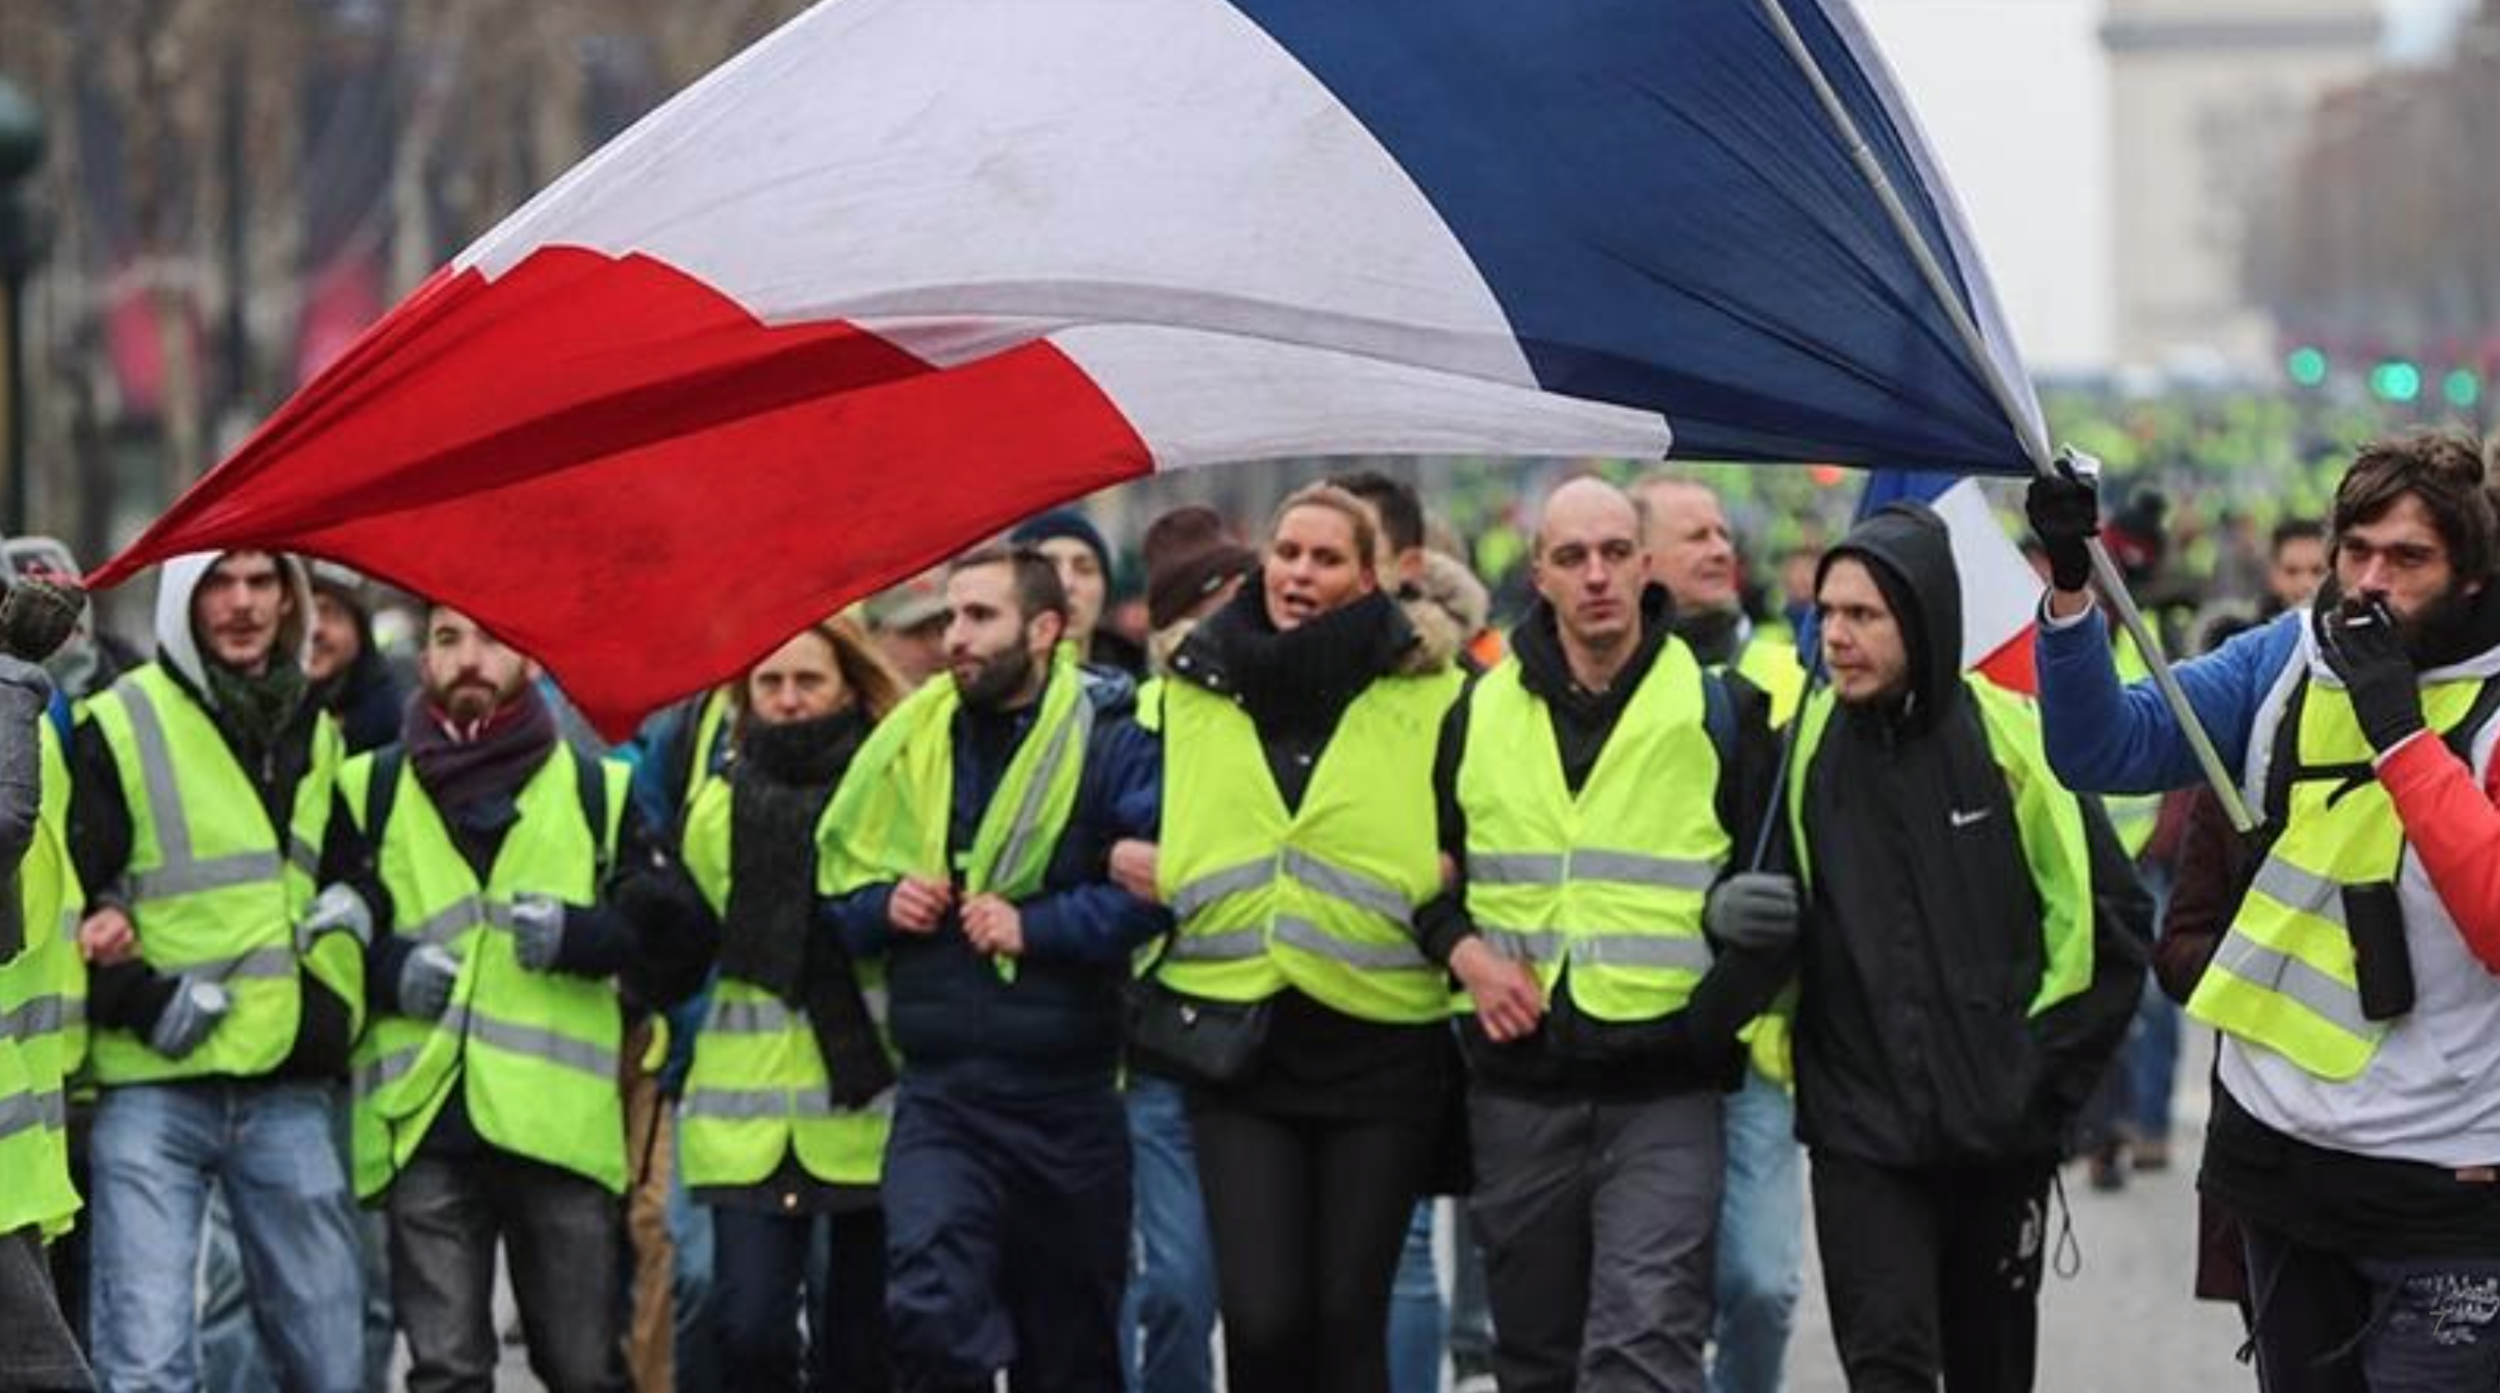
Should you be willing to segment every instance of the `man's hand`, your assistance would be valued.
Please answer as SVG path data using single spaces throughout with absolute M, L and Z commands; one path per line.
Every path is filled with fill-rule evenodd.
M 370 912 L 363 900 L 353 889 L 342 883 L 334 883 L 323 888 L 310 905 L 296 927 L 296 945 L 299 956 L 307 955 L 320 937 L 333 932 L 349 932 L 360 945 L 370 944 L 373 927 Z
M 1709 934 L 1731 947 L 1754 950 L 1778 950 L 1795 941 L 1800 924 L 1800 899 L 1796 880 L 1789 875 L 1758 871 L 1733 874 L 1712 889 L 1705 904 L 1704 921 Z
M 135 929 L 125 911 L 118 906 L 108 905 L 91 914 L 80 924 L 79 937 L 80 954 L 89 964 L 100 967 L 117 965 L 131 960 L 139 955 L 139 945 Z
M 432 1020 L 439 1018 L 447 1008 L 460 971 L 460 960 L 442 946 L 429 943 L 420 945 L 410 953 L 401 970 L 398 993 L 402 1014 L 419 1019 Z
M 560 901 L 543 893 L 525 892 L 515 896 L 509 912 L 515 958 L 524 969 L 542 972 L 552 970 L 561 955 L 564 939 L 566 906 Z
M 48 658 L 70 637 L 85 606 L 85 591 L 69 580 L 21 577 L 8 587 L 5 597 L 0 597 L 0 652 L 37 664 Z
M 995 894 L 973 896 L 965 902 L 962 913 L 963 928 L 967 939 L 975 949 L 994 957 L 1015 958 L 1020 956 L 1024 948 L 1020 913 L 1014 904 Z
M 2339 607 L 2314 609 L 2312 620 L 2321 654 L 2345 687 L 2359 724 L 2374 750 L 2382 754 L 2425 728 L 2416 671 L 2396 621 L 2380 596 L 2349 596 Z
M 916 877 L 906 877 L 896 883 L 889 897 L 887 916 L 892 927 L 901 932 L 924 935 L 934 931 L 952 905 L 954 892 L 948 883 Z
M 2052 589 L 2064 596 L 2079 596 L 2089 585 L 2092 573 L 2088 544 L 2099 532 L 2097 486 L 2061 459 L 2056 469 L 2033 479 L 2026 496 L 2026 515 L 2049 560 Z
M 1498 1043 L 1522 1039 L 1536 1031 L 1546 1007 L 1543 989 L 1531 968 L 1500 953 L 1480 936 L 1469 935 L 1452 952 L 1448 964 L 1472 997 L 1478 1019 L 1488 1038 Z
M 188 976 L 178 977 L 174 992 L 148 1034 L 149 1047 L 169 1059 L 183 1059 L 204 1043 L 232 1008 L 232 996 L 221 984 Z
M 1108 860 L 1108 875 L 1113 884 L 1139 900 L 1152 904 L 1161 904 L 1157 877 L 1159 848 L 1157 843 L 1131 838 L 1117 840 L 1110 849 Z

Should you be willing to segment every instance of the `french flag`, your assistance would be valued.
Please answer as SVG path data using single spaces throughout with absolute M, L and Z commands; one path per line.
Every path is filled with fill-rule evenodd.
M 462 608 L 544 663 L 604 731 L 739 669 L 802 625 L 1044 507 L 1146 473 L 1249 459 L 1376 453 L 1707 458 L 2022 473 L 2039 413 L 1955 204 L 1895 84 L 1845 0 L 827 0 L 689 88 L 559 179 L 398 305 L 94 578 L 107 585 L 179 552 L 274 546 L 332 557 Z M 1870 159 L 1950 288 L 1948 305 L 1860 160 Z M 2022 384 L 2012 409 L 1990 383 Z

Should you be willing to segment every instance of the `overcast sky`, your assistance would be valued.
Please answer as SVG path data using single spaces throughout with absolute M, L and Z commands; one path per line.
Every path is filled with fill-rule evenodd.
M 2107 356 L 2111 333 L 2109 300 L 2106 96 L 2095 31 L 2102 0 L 1857 0 L 1956 187 L 2027 360 L 2035 370 L 2099 366 Z M 2432 50 L 2471 0 L 2381 0 L 2389 21 L 2389 48 L 2401 56 Z

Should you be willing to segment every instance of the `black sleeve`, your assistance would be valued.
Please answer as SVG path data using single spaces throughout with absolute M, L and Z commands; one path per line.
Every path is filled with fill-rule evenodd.
M 2092 930 L 2093 972 L 2087 989 L 2041 1013 L 2035 1023 L 2043 1064 L 2043 1103 L 2061 1123 L 2080 1113 L 2122 1044 L 2137 1012 L 2149 955 L 2154 904 L 2112 828 L 2098 798 L 2079 794 L 2090 852 L 2094 910 Z
M 88 1019 L 96 1029 L 127 1029 L 144 1035 L 150 1032 L 175 991 L 176 980 L 159 974 L 138 959 L 121 964 L 91 967 L 88 976 Z
M 672 859 L 661 873 L 641 877 L 620 887 L 616 908 L 630 925 L 638 947 L 620 973 L 620 985 L 632 1003 L 654 1009 L 671 1009 L 702 990 L 718 954 L 721 934 L 719 920 L 680 863 Z
M 1433 774 L 1438 843 L 1456 866 L 1456 876 L 1443 892 L 1419 907 L 1414 918 L 1418 947 L 1431 962 L 1446 967 L 1451 954 L 1461 942 L 1477 932 L 1465 908 L 1466 822 L 1456 789 L 1475 677 L 1471 675 L 1457 700 L 1445 715 L 1437 743 Z
M 72 859 L 86 893 L 88 910 L 121 901 L 125 892 L 119 886 L 131 854 L 132 824 L 111 752 L 95 719 L 87 716 L 75 724 L 69 753 L 72 776 L 68 834 Z
M 643 903 L 649 894 L 649 882 L 667 872 L 672 860 L 636 804 L 629 799 L 620 812 L 615 852 L 606 878 L 592 906 L 567 906 L 561 944 L 552 970 L 584 977 L 601 978 L 622 973 L 637 955 L 638 946 L 635 922 L 624 906 Z

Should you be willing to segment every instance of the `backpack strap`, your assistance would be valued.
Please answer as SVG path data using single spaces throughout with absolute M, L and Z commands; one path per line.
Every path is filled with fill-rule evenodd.
M 594 886 L 604 886 L 608 877 L 613 850 L 608 821 L 608 792 L 604 760 L 568 745 L 568 754 L 575 768 L 579 802 L 592 835 L 594 855 Z
M 1705 670 L 1703 676 L 1704 722 L 1721 770 L 1729 770 L 1735 766 L 1737 735 L 1733 699 L 1720 672 L 1716 670 Z
M 395 742 L 375 750 L 365 794 L 364 827 L 367 845 L 378 849 L 382 842 L 386 826 L 394 805 L 402 767 L 406 758 L 405 745 Z

